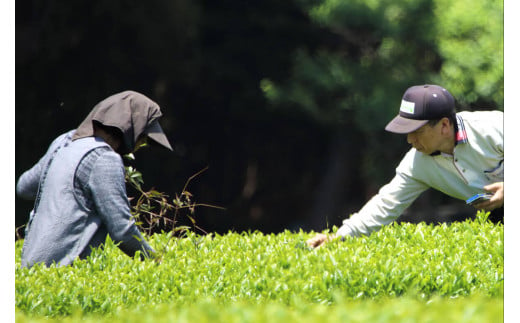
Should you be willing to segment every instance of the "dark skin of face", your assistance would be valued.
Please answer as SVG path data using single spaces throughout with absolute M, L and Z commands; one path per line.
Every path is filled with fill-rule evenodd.
M 120 148 L 122 144 L 122 139 L 118 136 L 116 136 L 111 133 L 107 131 L 102 127 L 96 127 L 95 125 L 94 130 L 94 136 L 102 138 L 113 150 L 117 152 L 119 148 Z
M 448 118 L 442 118 L 434 127 L 427 124 L 412 132 L 407 134 L 407 142 L 419 151 L 428 155 L 436 151 L 440 151 L 447 154 L 453 155 L 453 151 L 455 146 L 455 142 L 454 140 L 455 136 L 454 127 L 451 123 Z
M 123 143 L 121 136 L 117 135 L 112 131 L 108 131 L 103 127 L 94 125 L 94 136 L 102 138 L 114 151 L 122 155 L 121 150 Z M 147 144 L 147 139 L 148 139 L 147 135 L 141 135 L 138 139 L 132 152 L 134 153 L 143 146 Z

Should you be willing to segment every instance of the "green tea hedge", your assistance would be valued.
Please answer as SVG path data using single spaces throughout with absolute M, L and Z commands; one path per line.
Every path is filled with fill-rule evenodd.
M 482 304 L 473 311 L 478 312 L 485 306 L 491 306 L 499 313 L 503 311 L 504 261 L 503 226 L 485 221 L 485 215 L 479 214 L 476 221 L 437 225 L 393 224 L 370 236 L 336 241 L 316 250 L 309 249 L 304 242 L 315 233 L 285 231 L 279 234 L 265 234 L 258 232 L 215 234 L 203 236 L 191 233 L 184 239 L 171 238 L 169 234 L 156 234 L 148 238 L 151 245 L 162 254 L 160 262 L 151 260 L 142 261 L 126 257 L 108 238 L 104 250 L 96 249 L 90 257 L 67 267 L 46 267 L 38 265 L 29 269 L 20 267 L 21 241 L 16 242 L 16 301 L 17 319 L 94 315 L 110 317 L 127 312 L 161 316 L 162 311 L 172 315 L 210 315 L 211 309 L 226 319 L 233 316 L 233 310 L 254 317 L 257 310 L 271 310 L 289 315 L 301 315 L 302 319 L 312 315 L 298 308 L 308 308 L 326 312 L 327 308 L 343 318 L 341 307 L 348 306 L 381 308 L 393 306 L 405 299 L 402 311 L 414 311 L 406 306 L 422 308 L 433 300 L 437 307 L 453 303 L 457 298 L 462 317 L 470 304 Z M 194 313 L 182 312 L 195 306 Z
M 192 322 L 220 322 L 233 323 L 256 322 L 283 323 L 296 322 L 300 323 L 331 322 L 392 322 L 420 323 L 439 322 L 475 323 L 504 322 L 503 301 L 499 298 L 491 298 L 480 296 L 470 296 L 455 299 L 435 297 L 427 301 L 406 297 L 371 300 L 362 300 L 336 299 L 334 303 L 329 305 L 304 302 L 296 302 L 291 306 L 275 302 L 264 302 L 244 301 L 229 303 L 222 303 L 210 298 L 202 298 L 194 303 L 182 304 L 172 302 L 167 304 L 151 305 L 145 309 L 131 309 L 115 311 L 105 315 L 98 314 L 84 315 L 79 311 L 67 317 L 50 319 L 43 317 L 33 317 L 23 313 L 17 313 L 16 323 L 31 322 L 68 322 L 105 323 L 124 322 L 129 323 Z

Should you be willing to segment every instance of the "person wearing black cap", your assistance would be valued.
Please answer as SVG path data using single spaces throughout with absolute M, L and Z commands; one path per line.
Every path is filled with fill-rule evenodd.
M 407 140 L 412 146 L 397 168 L 395 177 L 387 184 L 356 213 L 346 220 L 334 235 L 319 234 L 307 241 L 309 246 L 318 247 L 329 240 L 339 237 L 368 235 L 397 219 L 408 206 L 423 192 L 429 188 L 435 189 L 455 198 L 465 201 L 476 194 L 486 193 L 490 196 L 489 200 L 475 204 L 475 208 L 490 211 L 499 211 L 499 221 L 503 221 L 504 183 L 503 111 L 456 112 L 454 98 L 447 90 L 437 85 L 417 85 L 407 89 L 402 98 L 399 113 L 384 129 L 390 132 L 407 135 Z
M 20 197 L 36 201 L 26 228 L 21 263 L 22 267 L 30 267 L 38 263 L 43 263 L 48 266 L 54 263 L 58 266 L 70 265 L 77 258 L 83 259 L 89 255 L 92 249 L 104 243 L 108 234 L 121 250 L 132 257 L 138 250 L 142 257 L 150 257 L 155 252 L 143 238 L 132 218 L 125 186 L 125 171 L 121 155 L 133 152 L 147 139 L 169 150 L 172 148 L 158 121 L 162 114 L 158 105 L 142 94 L 132 91 L 125 91 L 109 97 L 97 104 L 78 128 L 63 134 L 53 141 L 46 153 L 32 168 L 22 174 L 17 182 L 16 191 Z

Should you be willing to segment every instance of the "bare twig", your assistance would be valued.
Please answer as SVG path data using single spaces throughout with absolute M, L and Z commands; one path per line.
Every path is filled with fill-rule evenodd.
M 187 191 L 188 186 L 192 180 L 208 169 L 208 167 L 206 167 L 189 177 L 183 187 L 181 194 L 175 196 L 170 204 L 167 194 L 153 190 L 146 192 L 140 187 L 143 182 L 142 176 L 139 172 L 132 168 L 127 168 L 127 182 L 137 189 L 141 195 L 137 200 L 136 204 L 132 208 L 132 213 L 136 221 L 136 223 L 145 233 L 150 234 L 157 230 L 161 224 L 166 227 L 170 227 L 170 232 L 182 235 L 190 228 L 185 226 L 177 227 L 177 221 L 179 216 L 184 216 L 189 219 L 193 228 L 207 235 L 207 232 L 197 225 L 193 215 L 196 207 L 206 207 L 224 210 L 225 208 L 205 203 L 197 203 L 192 200 L 192 194 Z M 188 212 L 181 212 L 187 208 Z

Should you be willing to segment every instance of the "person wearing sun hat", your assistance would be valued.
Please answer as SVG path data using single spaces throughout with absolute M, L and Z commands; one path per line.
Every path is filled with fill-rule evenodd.
M 504 184 L 503 111 L 494 111 L 456 112 L 455 99 L 447 90 L 439 85 L 414 85 L 407 89 L 402 97 L 398 115 L 389 122 L 384 129 L 390 132 L 407 135 L 407 141 L 412 147 L 404 157 L 396 169 L 396 175 L 390 182 L 382 187 L 359 211 L 343 221 L 343 225 L 338 230 L 336 234 L 329 235 L 319 234 L 307 241 L 308 246 L 318 247 L 332 239 L 348 236 L 368 235 L 395 220 L 427 189 L 433 188 L 450 196 L 465 201 L 477 193 L 490 193 L 491 199 L 473 205 L 477 209 L 492 211 L 493 221 L 503 222 Z
M 26 228 L 21 263 L 22 267 L 30 267 L 38 263 L 43 263 L 48 266 L 54 263 L 59 266 L 69 265 L 77 258 L 83 259 L 89 255 L 92 249 L 104 243 L 108 234 L 128 256 L 134 256 L 138 250 L 143 258 L 153 256 L 154 251 L 144 239 L 135 224 L 131 214 L 125 186 L 125 173 L 122 156 L 136 150 L 149 138 L 150 142 L 171 151 L 173 150 L 158 121 L 162 115 L 159 105 L 144 95 L 133 91 L 126 91 L 110 96 L 96 105 L 78 128 L 61 135 L 53 141 L 44 156 L 30 169 L 22 174 L 17 182 L 16 191 L 20 197 L 36 201 Z
M 158 121 L 162 115 L 159 105 L 142 94 L 132 91 L 125 91 L 120 93 L 110 96 L 95 106 L 86 118 L 75 131 L 72 139 L 76 140 L 80 138 L 93 136 L 94 128 L 96 123 L 109 127 L 117 128 L 123 135 L 123 143 L 119 148 L 120 154 L 128 154 L 133 150 L 140 136 L 145 135 L 158 144 L 171 151 L 173 150 Z

